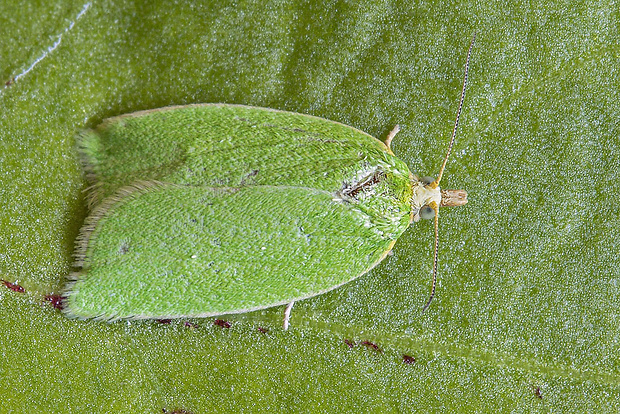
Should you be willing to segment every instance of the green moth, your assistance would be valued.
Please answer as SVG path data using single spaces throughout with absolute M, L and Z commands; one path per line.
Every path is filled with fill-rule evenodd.
M 440 190 L 439 183 L 453 144 L 464 97 L 473 39 L 468 53 L 461 99 L 451 143 L 437 179 L 417 178 L 389 147 L 398 127 L 391 132 L 384 143 L 355 128 L 321 118 L 271 109 L 223 104 L 203 104 L 162 108 L 109 118 L 93 130 L 82 132 L 78 138 L 79 148 L 91 185 L 89 199 L 92 209 L 76 242 L 76 267 L 63 298 L 67 317 L 100 320 L 197 317 L 246 312 L 286 304 L 285 329 L 293 302 L 327 292 L 366 273 L 384 259 L 410 223 L 423 218 L 435 218 L 435 254 L 431 295 L 424 308 L 428 307 L 436 289 L 439 206 L 466 204 L 466 193 L 461 190 Z

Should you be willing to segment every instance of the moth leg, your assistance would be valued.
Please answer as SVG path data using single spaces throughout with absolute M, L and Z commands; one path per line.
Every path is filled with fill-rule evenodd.
M 286 330 L 288 329 L 289 325 L 291 311 L 293 306 L 295 302 L 293 301 L 286 306 L 284 314 L 283 323 L 283 329 Z
M 385 140 L 385 144 L 391 151 L 391 143 L 394 137 L 400 130 L 400 129 L 399 125 L 395 125 L 394 127 L 387 136 Z

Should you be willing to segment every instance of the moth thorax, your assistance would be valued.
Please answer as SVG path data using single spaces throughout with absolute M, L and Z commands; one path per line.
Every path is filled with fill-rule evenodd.
M 441 204 L 441 191 L 439 186 L 432 188 L 427 184 L 420 180 L 416 180 L 414 179 L 412 183 L 413 185 L 413 193 L 411 203 L 413 217 L 413 221 L 417 222 L 420 218 L 419 212 L 421 208 L 433 202 L 438 206 Z

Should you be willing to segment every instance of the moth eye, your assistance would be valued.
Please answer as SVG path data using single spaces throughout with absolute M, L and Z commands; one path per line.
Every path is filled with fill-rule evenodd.
M 427 205 L 427 206 L 422 207 L 419 212 L 420 217 L 423 219 L 433 219 L 435 216 L 435 210 L 431 207 Z
M 428 185 L 434 182 L 436 180 L 432 177 L 428 176 L 425 176 L 420 179 L 420 180 L 423 184 Z

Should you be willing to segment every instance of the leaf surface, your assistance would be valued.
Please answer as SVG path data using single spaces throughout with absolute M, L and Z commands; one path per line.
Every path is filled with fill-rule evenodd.
M 24 286 L 25 294 L 0 287 L 0 391 L 3 407 L 16 412 L 159 412 L 166 410 L 282 412 L 290 410 L 324 412 L 505 411 L 617 412 L 619 408 L 619 245 L 620 144 L 619 13 L 615 2 L 543 3 L 456 2 L 451 4 L 386 2 L 132 2 L 94 1 L 86 3 L 57 2 L 1 3 L 0 76 L 9 84 L 0 90 L 0 278 Z M 211 319 L 169 323 L 145 322 L 102 323 L 69 321 L 43 297 L 60 292 L 71 269 L 73 244 L 87 212 L 83 190 L 86 185 L 74 145 L 75 132 L 112 116 L 171 105 L 219 102 L 269 107 L 318 116 L 347 124 L 382 139 L 396 123 L 402 127 L 391 147 L 415 174 L 436 175 L 445 152 L 458 100 L 467 45 L 474 32 L 479 33 L 472 58 L 468 94 L 454 151 L 441 185 L 469 191 L 468 206 L 441 212 L 438 296 L 425 314 L 420 311 L 428 295 L 432 261 L 432 225 L 418 222 L 402 236 L 387 259 L 367 275 L 325 295 L 295 304 L 289 332 L 280 331 L 281 308 L 228 317 L 230 329 L 214 326 Z M 414 364 L 403 362 L 403 354 L 416 358 Z

